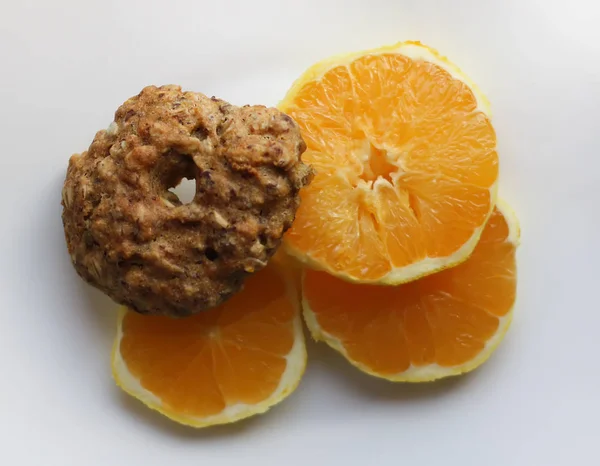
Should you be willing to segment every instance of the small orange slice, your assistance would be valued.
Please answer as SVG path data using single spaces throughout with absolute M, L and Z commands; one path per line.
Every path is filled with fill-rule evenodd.
M 491 124 L 489 105 L 473 83 L 455 66 L 435 51 L 418 43 L 408 42 L 324 61 L 312 67 L 296 82 L 279 107 L 297 121 L 308 147 L 303 159 L 317 170 L 316 178 L 301 194 L 302 201 L 294 223 L 286 238 L 287 251 L 312 267 L 324 270 L 348 281 L 383 284 L 400 284 L 460 263 L 470 255 L 495 204 L 498 167 L 495 132 Z
M 233 422 L 263 412 L 289 395 L 297 386 L 305 368 L 306 356 L 300 313 L 298 295 L 286 273 L 272 264 L 248 279 L 243 290 L 220 307 L 180 320 L 159 316 L 143 316 L 132 311 L 122 310 L 119 317 L 118 330 L 112 357 L 112 370 L 118 385 L 151 408 L 180 423 L 200 427 Z
M 315 339 L 323 340 L 346 357 L 353 365 L 370 374 L 395 381 L 421 382 L 471 371 L 487 359 L 500 342 L 507 330 L 511 321 L 516 288 L 516 268 L 515 255 L 519 234 L 518 224 L 510 209 L 499 203 L 490 219 L 472 256 L 461 265 L 398 287 L 352 284 L 322 272 L 309 270 L 305 271 L 303 286 L 305 321 Z

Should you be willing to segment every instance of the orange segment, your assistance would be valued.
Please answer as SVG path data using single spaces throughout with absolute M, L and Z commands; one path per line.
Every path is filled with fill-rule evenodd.
M 421 239 L 425 244 L 428 253 L 434 257 L 446 257 L 453 254 L 456 244 L 463 245 L 467 244 L 474 231 L 479 229 L 479 222 L 488 215 L 490 194 L 489 190 L 476 186 L 458 183 L 447 179 L 436 178 L 435 175 L 412 174 L 403 176 L 402 180 L 412 198 L 412 209 L 419 221 L 421 233 Z
M 400 45 L 338 58 L 316 65 L 302 76 L 279 106 L 298 122 L 308 147 L 304 159 L 317 170 L 316 180 L 301 193 L 302 202 L 294 223 L 286 238 L 287 251 L 309 265 L 350 281 L 383 284 L 400 284 L 463 262 L 472 251 L 495 203 L 498 162 L 496 139 L 486 101 L 476 88 L 458 69 L 434 51 L 416 43 L 405 43 Z
M 129 311 L 121 312 L 118 335 L 113 356 L 113 370 L 116 380 L 125 390 L 174 420 L 197 427 L 228 422 L 262 412 L 288 395 L 296 386 L 304 370 L 306 358 L 296 293 L 292 290 L 290 277 L 275 265 L 271 265 L 249 278 L 243 291 L 218 308 L 180 320 L 159 316 L 145 316 Z
M 305 320 L 314 337 L 323 340 L 339 351 L 356 366 L 370 374 L 398 381 L 424 381 L 461 373 L 474 369 L 488 357 L 507 330 L 515 297 L 516 281 L 515 253 L 518 240 L 518 225 L 507 207 L 499 205 L 492 215 L 471 257 L 461 265 L 397 287 L 357 284 L 353 284 L 320 271 L 305 270 L 303 289 Z

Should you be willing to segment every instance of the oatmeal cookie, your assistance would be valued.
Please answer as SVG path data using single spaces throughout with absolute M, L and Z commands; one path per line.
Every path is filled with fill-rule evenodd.
M 103 291 L 114 300 L 144 314 L 184 317 L 219 305 L 241 289 L 245 277 L 263 267 L 279 246 L 284 232 L 290 227 L 299 204 L 299 191 L 311 180 L 312 170 L 300 160 L 306 146 L 294 121 L 278 110 L 261 106 L 236 107 L 224 101 L 193 92 L 183 92 L 179 86 L 145 87 L 139 95 L 129 99 L 116 111 L 114 122 L 105 130 L 99 131 L 87 151 L 71 157 L 62 194 L 63 222 L 68 250 L 77 273 L 89 283 Z M 185 205 L 171 190 L 185 178 L 196 180 L 195 198 Z

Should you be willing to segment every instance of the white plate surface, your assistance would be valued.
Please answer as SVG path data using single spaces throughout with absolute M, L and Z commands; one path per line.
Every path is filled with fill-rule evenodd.
M 233 1 L 20 0 L 3 2 L 0 11 L 0 371 L 0 465 L 316 465 L 597 465 L 600 409 L 600 37 L 600 5 L 591 1 L 510 0 L 500 1 L 367 0 Z M 86 148 L 97 129 L 106 127 L 118 105 L 148 84 L 174 83 L 237 103 L 276 104 L 296 77 L 313 62 L 334 54 L 416 38 L 440 50 L 465 70 L 491 99 L 501 154 L 501 194 L 520 216 L 523 234 L 519 255 L 519 293 L 513 326 L 500 349 L 485 366 L 470 375 L 445 382 L 419 386 L 393 385 L 361 375 L 323 345 L 309 345 L 309 369 L 296 394 L 265 416 L 230 427 L 196 431 L 173 424 L 118 391 L 110 376 L 109 355 L 116 319 L 110 301 L 82 284 L 70 266 L 62 234 L 60 192 L 69 156 Z

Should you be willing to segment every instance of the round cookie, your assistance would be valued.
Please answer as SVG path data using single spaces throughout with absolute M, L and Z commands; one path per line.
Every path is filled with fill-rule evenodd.
M 275 109 L 258 106 L 237 107 L 199 93 L 183 92 L 179 86 L 149 86 L 121 106 L 107 130 L 99 131 L 87 151 L 71 157 L 62 193 L 63 221 L 68 249 L 77 274 L 116 301 L 144 314 L 184 317 L 217 306 L 241 289 L 246 276 L 262 268 L 279 246 L 284 232 L 290 227 L 299 204 L 299 190 L 311 180 L 312 170 L 300 161 L 306 147 L 296 124 L 290 117 Z M 193 201 L 184 205 L 169 189 L 178 185 L 184 178 L 196 180 L 196 192 Z

